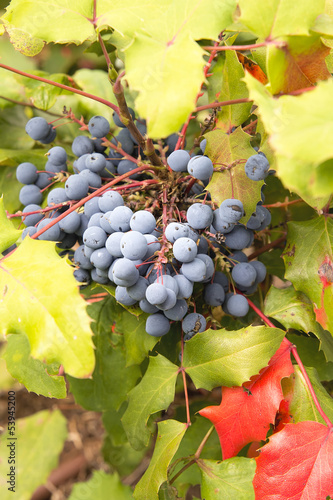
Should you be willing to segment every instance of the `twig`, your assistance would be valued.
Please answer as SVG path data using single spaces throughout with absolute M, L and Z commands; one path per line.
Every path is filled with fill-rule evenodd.
M 92 94 L 88 93 L 60 83 L 49 80 L 45 78 L 41 77 L 28 73 L 19 70 L 11 67 L 4 64 L 0 63 L 0 67 L 7 70 L 28 78 L 43 82 L 44 83 L 69 91 L 88 98 L 101 103 L 107 106 L 112 109 L 119 114 L 119 108 L 109 101 Z
M 118 110 L 116 111 L 120 119 L 130 132 L 137 141 L 139 145 L 142 149 L 144 153 L 155 166 L 164 166 L 161 160 L 157 154 L 155 150 L 154 146 L 151 140 L 144 138 L 136 126 L 130 113 L 127 105 L 122 84 L 121 83 L 121 78 L 124 76 L 125 72 L 121 72 L 123 73 L 119 74 L 112 88 L 118 104 Z
M 269 45 L 282 46 L 286 44 L 283 42 L 274 42 L 271 40 L 267 40 L 267 41 L 256 44 L 242 45 L 234 45 L 226 46 L 228 45 L 218 47 L 204 46 L 201 48 L 208 51 L 217 51 L 217 52 L 229 50 L 245 51 L 254 49 L 267 46 Z
M 296 199 L 296 200 L 281 202 L 277 202 L 273 204 L 263 205 L 263 207 L 268 208 L 279 208 L 295 204 L 302 202 L 305 203 L 303 199 Z
M 299 356 L 297 350 L 297 348 L 294 344 L 291 348 L 291 351 L 300 369 L 305 380 L 312 398 L 318 411 L 323 419 L 327 425 L 329 429 L 333 429 L 333 425 L 331 421 L 324 412 L 320 404 L 313 388 L 310 380 L 303 364 Z
M 269 327 L 276 328 L 276 327 L 264 314 L 249 298 L 239 291 L 236 292 L 244 296 L 247 300 L 250 306 L 260 317 Z
M 217 108 L 229 105 L 239 104 L 244 103 L 251 102 L 251 100 L 246 98 L 229 100 L 226 101 L 216 102 L 201 106 L 195 108 L 194 112 L 204 111 L 202 110 Z
M 269 250 L 278 246 L 286 240 L 286 236 L 285 235 L 275 240 L 274 241 L 263 246 L 248 256 L 248 260 L 252 260 L 263 253 L 264 253 Z

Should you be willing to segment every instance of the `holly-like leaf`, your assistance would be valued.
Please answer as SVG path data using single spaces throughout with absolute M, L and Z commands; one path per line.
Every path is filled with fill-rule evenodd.
M 202 497 L 206 500 L 254 500 L 254 492 L 252 483 L 255 471 L 255 460 L 242 457 L 237 457 L 222 461 L 205 460 L 199 459 L 197 463 L 200 468 L 202 477 L 201 492 Z
M 16 420 L 16 440 L 11 437 L 8 432 L 2 435 L 2 445 L 0 449 L 0 478 L 1 496 L 2 500 L 12 500 L 13 496 L 22 500 L 30 500 L 34 491 L 40 485 L 45 484 L 50 473 L 57 465 L 59 455 L 62 449 L 67 436 L 66 419 L 58 409 L 52 412 L 46 410 L 38 412 L 31 416 Z M 12 485 L 6 482 L 9 480 L 10 465 L 7 460 L 12 449 L 16 460 L 14 465 L 15 469 L 15 480 Z M 9 489 L 10 486 L 14 486 L 14 490 Z
M 286 328 L 292 328 L 297 330 L 301 330 L 307 333 L 313 332 L 320 341 L 320 347 L 323 351 L 326 357 L 327 361 L 333 361 L 333 339 L 329 332 L 325 331 L 322 327 L 316 320 L 312 302 L 303 292 L 296 291 L 293 286 L 282 289 L 278 289 L 272 286 L 266 296 L 265 301 L 264 313 L 268 316 L 276 319 Z
M 207 144 L 205 153 L 212 161 L 215 168 L 231 165 L 235 162 L 235 166 L 221 172 L 214 172 L 211 180 L 206 189 L 210 192 L 213 201 L 219 205 L 226 199 L 234 198 L 242 201 L 246 215 L 239 221 L 245 224 L 249 219 L 256 208 L 257 203 L 261 200 L 261 188 L 264 183 L 263 181 L 254 182 L 246 176 L 244 166 L 245 162 L 248 158 L 256 153 L 250 145 L 250 139 L 252 138 L 239 127 L 233 133 L 227 134 L 220 130 L 215 130 L 206 134 Z
M 92 19 L 93 17 L 93 0 L 83 0 L 74 4 L 69 4 L 67 0 L 58 0 L 54 1 L 44 0 L 39 0 L 32 2 L 27 2 L 20 0 L 12 0 L 6 8 L 6 14 L 1 18 L 15 48 L 27 56 L 33 56 L 39 53 L 42 49 L 45 42 L 68 43 L 82 44 L 86 40 L 94 40 L 96 36 Z
M 292 222 L 288 223 L 288 235 L 286 247 L 283 254 L 286 268 L 286 272 L 285 277 L 292 282 L 296 290 L 304 292 L 313 302 L 316 319 L 324 329 L 328 330 L 333 334 L 333 310 L 332 306 L 333 300 L 333 220 L 323 217 L 319 217 L 313 220 L 302 222 Z
M 292 5 L 282 0 L 275 0 L 263 4 L 260 0 L 239 0 L 239 5 L 241 14 L 238 20 L 260 38 L 265 39 L 268 37 L 275 38 L 290 35 L 310 35 L 310 29 L 315 22 L 318 15 L 323 13 L 325 9 L 325 0 L 319 0 L 316 3 L 311 0 L 305 0 L 300 3 L 296 2 Z
M 288 332 L 287 337 L 289 341 L 296 345 L 298 353 L 303 363 L 307 367 L 311 367 L 315 368 L 321 381 L 328 381 L 333 380 L 333 362 L 325 359 L 324 350 L 320 350 L 320 342 L 316 338 Z M 327 332 L 326 333 L 332 340 L 332 336 Z
M 241 387 L 222 387 L 222 400 L 220 406 L 209 406 L 198 412 L 203 416 L 210 419 L 214 425 L 219 436 L 222 450 L 223 459 L 227 459 L 236 455 L 248 443 L 265 439 L 270 426 L 274 422 L 283 394 L 281 386 L 281 379 L 289 376 L 293 371 L 290 355 L 290 343 L 284 338 L 280 347 L 269 362 L 268 366 L 264 368 Z
M 90 320 L 87 314 L 84 300 L 80 297 L 75 279 L 72 273 L 72 268 L 55 252 L 54 243 L 43 241 L 36 241 L 27 237 L 14 253 L 0 262 L 0 281 L 1 299 L 0 304 L 1 328 L 2 334 L 13 333 L 25 333 L 29 339 L 32 357 L 48 363 L 56 362 L 63 365 L 66 372 L 74 377 L 87 377 L 92 373 L 94 366 L 94 357 L 90 326 Z
M 257 466 L 253 483 L 256 497 L 262 500 L 269 500 L 273 498 L 278 498 L 282 500 L 299 500 L 307 498 L 312 499 L 326 499 L 333 495 L 333 434 L 329 428 L 321 423 L 307 421 L 294 424 L 287 424 L 283 430 L 271 436 L 269 443 L 262 448 L 259 456 L 256 460 Z
M 277 172 L 285 187 L 298 194 L 311 206 L 320 209 L 327 203 L 333 189 L 333 180 L 330 174 L 333 157 L 333 144 L 327 139 L 333 132 L 331 117 L 333 112 L 333 105 L 330 97 L 333 91 L 333 81 L 319 82 L 314 90 L 298 96 L 282 96 L 277 100 L 272 97 L 264 86 L 248 74 L 244 77 L 250 92 L 250 97 L 258 106 L 258 113 L 262 118 L 265 128 L 269 135 L 269 143 L 275 152 Z
M 12 222 L 7 218 L 6 212 L 4 206 L 3 200 L 3 196 L 1 196 L 0 201 L 0 224 L 1 228 L 0 241 L 0 253 L 1 253 L 8 248 L 17 241 L 21 234 L 23 230 L 16 229 Z
M 222 89 L 219 95 L 219 100 L 224 101 L 244 98 L 248 98 L 248 91 L 245 83 L 241 80 L 245 74 L 242 65 L 239 61 L 235 51 L 230 50 L 225 53 L 225 61 L 223 69 Z M 231 130 L 233 126 L 238 126 L 245 122 L 249 116 L 252 105 L 251 101 L 243 104 L 224 106 L 218 114 L 218 120 L 217 127 L 222 129 L 227 132 Z
M 318 80 L 325 80 L 331 77 L 326 65 L 325 59 L 330 52 L 330 48 L 323 44 L 320 35 L 315 35 L 310 37 L 302 36 L 287 37 L 283 48 L 275 47 L 269 47 L 267 54 L 267 71 L 269 79 L 269 89 L 274 95 L 280 92 L 287 93 L 303 88 L 312 87 Z
M 42 49 L 44 42 L 69 43 L 82 43 L 87 39 L 96 40 L 94 25 L 100 30 L 106 27 L 114 28 L 127 43 L 125 48 L 126 60 L 126 77 L 132 89 L 139 91 L 136 107 L 141 117 L 147 119 L 149 135 L 153 137 L 164 137 L 178 130 L 192 110 L 203 79 L 203 58 L 204 52 L 195 41 L 201 39 L 217 39 L 220 32 L 232 23 L 232 15 L 236 7 L 236 0 L 208 0 L 204 3 L 179 2 L 175 0 L 166 0 L 161 4 L 147 0 L 142 1 L 139 6 L 136 0 L 98 0 L 96 7 L 96 20 L 93 19 L 93 0 L 86 0 L 69 8 L 67 0 L 52 2 L 41 0 L 30 4 L 19 0 L 12 0 L 2 20 L 14 46 L 27 55 L 35 55 Z M 124 47 L 120 37 L 120 48 Z
M 170 463 L 177 450 L 187 428 L 186 424 L 170 419 L 169 420 L 158 422 L 158 431 L 153 455 L 148 468 L 136 487 L 133 495 L 136 500 L 159 500 L 158 492 L 160 487 L 167 479 L 167 470 Z
M 134 364 L 140 364 L 148 355 L 149 351 L 153 349 L 159 339 L 147 334 L 145 329 L 146 319 L 147 318 L 145 314 L 138 316 L 133 315 L 123 308 L 119 308 L 120 310 L 115 325 L 115 331 L 124 336 L 124 342 L 126 350 L 126 366 L 130 366 Z
M 26 94 L 32 104 L 36 107 L 42 110 L 47 110 L 55 104 L 58 96 L 61 95 L 69 95 L 72 93 L 65 90 L 42 82 L 40 81 L 26 78 L 24 81 Z M 61 84 L 71 86 L 72 84 L 66 74 L 53 74 L 49 75 L 48 73 L 39 71 L 32 73 Z
M 100 500 L 108 500 L 113 497 L 116 500 L 130 500 L 133 498 L 132 493 L 132 489 L 128 486 L 122 484 L 117 473 L 109 474 L 101 470 L 94 470 L 91 478 L 87 481 L 74 484 L 73 488 L 69 497 L 69 500 L 82 500 L 82 495 L 84 495 L 85 500 L 94 500 L 97 498 Z
M 268 364 L 270 359 L 279 347 L 285 334 L 282 330 L 263 326 L 250 326 L 236 331 L 218 330 L 207 330 L 194 336 L 191 340 L 186 342 L 184 353 L 184 365 L 186 372 L 192 379 L 196 387 L 204 388 L 208 390 L 222 385 L 230 387 L 240 385 L 249 380 L 252 375 L 257 373 Z
M 291 385 L 293 389 L 285 396 L 285 400 L 289 403 L 288 410 L 291 422 L 296 423 L 309 420 L 321 423 L 325 423 L 318 411 L 316 407 L 303 375 L 298 366 L 294 366 L 295 370 Z M 311 384 L 314 389 L 319 402 L 325 414 L 332 420 L 333 418 L 333 408 L 332 399 L 327 392 L 321 383 L 315 368 L 306 366 L 306 371 L 310 379 Z
M 150 415 L 167 408 L 174 399 L 176 378 L 178 374 L 178 367 L 161 355 L 154 357 L 150 357 L 148 368 L 140 383 L 130 391 L 128 407 L 122 419 L 123 425 L 129 440 L 134 449 L 138 450 L 147 445 L 149 440 L 150 434 L 146 424 Z
M 152 3 L 149 7 L 149 13 L 140 5 L 140 18 L 146 19 L 141 32 L 136 28 L 136 34 L 134 42 L 126 49 L 126 76 L 132 88 L 139 91 L 139 95 L 136 101 L 136 106 L 140 115 L 148 120 L 148 134 L 154 138 L 166 136 L 171 133 L 176 132 L 192 110 L 195 99 L 203 79 L 203 50 L 193 41 L 201 38 L 216 39 L 219 33 L 233 21 L 231 17 L 236 5 L 233 0 L 210 0 L 204 3 L 179 2 L 175 0 L 169 0 L 164 4 L 162 13 L 161 7 L 155 10 Z M 114 28 L 120 29 L 112 14 L 109 21 Z M 104 14 L 104 18 L 108 19 L 108 14 Z M 125 25 L 125 17 L 121 24 Z
M 3 356 L 6 362 L 9 373 L 16 379 L 25 386 L 28 390 L 46 397 L 59 398 L 66 398 L 66 384 L 63 376 L 53 375 L 47 371 L 47 366 L 38 359 L 33 359 L 30 355 L 30 346 L 27 338 L 24 334 L 8 335 L 6 350 Z
M 86 409 L 97 411 L 101 411 L 114 408 L 117 410 L 120 406 L 127 398 L 128 393 L 135 385 L 141 374 L 139 366 L 135 365 L 126 368 L 126 354 L 123 342 L 123 337 L 117 336 L 118 343 L 116 344 L 112 334 L 111 328 L 116 318 L 116 303 L 111 297 L 107 297 L 106 299 L 98 303 L 93 304 L 89 306 L 88 312 L 94 321 L 91 326 L 94 333 L 93 339 L 95 346 L 96 365 L 91 379 L 85 380 L 81 380 L 69 377 L 71 391 L 74 395 L 77 402 Z

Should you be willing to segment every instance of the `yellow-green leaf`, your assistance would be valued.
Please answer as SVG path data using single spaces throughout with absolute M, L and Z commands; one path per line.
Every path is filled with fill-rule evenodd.
M 207 144 L 205 153 L 212 161 L 216 169 L 225 166 L 235 165 L 231 168 L 220 172 L 214 172 L 211 180 L 206 189 L 210 192 L 213 201 L 220 205 L 223 200 L 233 198 L 239 199 L 242 201 L 246 215 L 239 221 L 245 224 L 249 219 L 256 208 L 257 203 L 261 200 L 261 188 L 264 183 L 263 181 L 254 182 L 246 176 L 244 166 L 246 161 L 251 155 L 256 154 L 250 144 L 250 136 L 239 127 L 231 134 L 224 133 L 222 130 L 215 130 L 206 134 Z
M 0 225 L 1 229 L 0 238 L 0 253 L 1 253 L 8 248 L 17 241 L 21 234 L 23 230 L 17 230 L 11 221 L 7 217 L 3 201 L 3 196 L 0 199 Z
M 333 123 L 331 118 L 333 113 L 333 80 L 319 82 L 315 89 L 299 96 L 282 96 L 278 99 L 274 99 L 261 83 L 248 74 L 244 77 L 250 92 L 250 96 L 258 106 L 258 113 L 262 118 L 265 128 L 269 135 L 269 142 L 276 155 L 276 166 L 278 174 L 285 186 L 299 195 L 311 206 L 321 209 L 327 202 L 333 190 L 333 176 L 331 175 L 333 162 L 333 144 L 330 138 L 333 133 Z
M 28 336 L 31 348 L 31 355 L 36 358 L 49 363 L 57 362 L 63 365 L 66 372 L 75 377 L 86 377 L 91 375 L 94 367 L 94 358 L 93 345 L 91 337 L 90 320 L 87 314 L 84 300 L 80 297 L 77 285 L 72 273 L 72 268 L 55 252 L 54 243 L 43 241 L 36 241 L 27 237 L 14 253 L 0 262 L 0 304 L 1 330 L 2 334 L 13 333 L 24 333 Z
M 52 412 L 46 410 L 38 412 L 31 416 L 19 419 L 16 422 L 15 436 L 10 435 L 8 432 L 2 435 L 2 445 L 0 448 L 0 478 L 1 500 L 11 500 L 14 498 L 21 500 L 30 500 L 37 487 L 45 483 L 50 473 L 58 465 L 58 458 L 67 436 L 66 419 L 58 409 Z M 14 491 L 7 489 L 13 485 L 7 483 L 9 468 L 8 459 L 11 449 L 15 457 L 15 461 L 13 465 L 15 469 Z M 12 449 L 5 445 L 11 443 Z M 16 436 L 16 440 L 12 439 Z

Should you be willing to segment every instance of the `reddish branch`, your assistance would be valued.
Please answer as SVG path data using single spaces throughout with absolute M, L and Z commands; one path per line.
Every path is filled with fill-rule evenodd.
M 96 196 L 102 194 L 109 188 L 133 174 L 143 172 L 147 170 L 147 166 L 144 165 L 122 175 L 114 179 L 97 190 L 93 193 L 82 199 L 75 204 L 71 207 L 65 212 L 56 218 L 51 220 L 49 224 L 44 227 L 31 236 L 31 238 L 35 239 L 37 238 L 46 231 L 52 227 L 58 222 L 63 219 L 72 212 L 76 210 L 82 206 L 88 201 Z M 11 254 L 7 254 L 4 258 L 5 258 Z
M 0 63 L 0 67 L 7 70 L 28 78 L 43 82 L 44 83 L 75 93 L 93 100 L 101 103 L 107 106 L 112 109 L 119 114 L 119 108 L 109 101 L 92 94 L 82 91 L 72 87 L 49 80 L 45 78 L 41 77 L 28 73 L 19 70 L 11 67 L 4 64 Z
M 304 204 L 304 200 L 300 199 L 296 199 L 296 200 L 281 202 L 277 202 L 273 204 L 263 205 L 266 208 L 280 208 L 295 204 L 303 202 Z
M 241 45 L 232 45 L 228 46 L 228 45 L 217 47 L 213 46 L 203 46 L 202 48 L 207 51 L 217 52 L 229 50 L 245 51 L 254 49 L 267 46 L 268 45 L 273 45 L 271 44 L 277 45 L 276 42 L 269 41 L 265 41 L 257 44 Z
M 329 429 L 333 429 L 333 424 L 324 412 L 318 400 L 307 373 L 303 364 L 298 354 L 297 349 L 295 345 L 292 345 L 291 350 L 292 353 L 303 375 L 312 398 L 318 411 L 322 417 Z
M 273 248 L 277 247 L 286 240 L 286 236 L 285 235 L 275 240 L 274 241 L 263 246 L 248 256 L 248 260 L 252 260 L 262 254 Z
M 329 428 L 329 429 L 333 429 L 333 424 L 324 412 L 319 402 L 306 371 L 304 366 L 299 356 L 297 351 L 297 347 L 288 341 L 290 349 L 302 373 L 310 393 L 313 400 L 318 411 Z M 260 317 L 269 327 L 276 328 L 275 326 L 253 302 L 247 297 L 246 298 L 250 306 Z
M 251 100 L 246 98 L 241 98 L 243 99 L 237 99 L 225 101 L 217 102 L 212 103 L 195 108 L 194 112 L 204 111 L 202 110 L 217 108 L 229 105 L 239 104 L 244 103 L 251 102 Z
M 157 154 L 154 147 L 153 143 L 149 138 L 145 139 L 140 132 L 136 126 L 130 113 L 125 99 L 124 90 L 120 79 L 124 76 L 125 72 L 122 72 L 117 78 L 112 88 L 118 104 L 118 108 L 117 113 L 120 119 L 130 132 L 137 142 L 142 149 L 144 153 L 154 166 L 164 166 L 161 160 Z

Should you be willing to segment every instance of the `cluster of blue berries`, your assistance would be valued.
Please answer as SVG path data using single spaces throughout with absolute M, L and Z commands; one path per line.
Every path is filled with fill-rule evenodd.
M 60 249 L 73 250 L 72 260 L 75 266 L 74 276 L 81 284 L 96 283 L 115 286 L 115 299 L 126 307 L 137 306 L 148 315 L 146 322 L 146 333 L 160 337 L 169 332 L 171 321 L 181 321 L 186 340 L 206 329 L 207 323 L 203 314 L 188 311 L 193 304 L 193 288 L 200 283 L 203 300 L 210 307 L 222 306 L 225 313 L 240 317 L 248 313 L 248 303 L 244 295 L 253 293 L 266 276 L 265 266 L 259 261 L 249 262 L 242 250 L 252 245 L 255 230 L 261 230 L 270 223 L 270 212 L 259 203 L 255 212 L 245 226 L 239 222 L 244 215 L 243 203 L 237 199 L 224 200 L 220 207 L 213 210 L 208 203 L 193 199 L 186 213 L 186 222 L 171 221 L 163 227 L 159 216 L 156 220 L 153 212 L 148 210 L 132 210 L 118 191 L 110 189 L 99 196 L 95 196 L 84 204 L 83 210 L 73 211 L 39 236 L 39 239 L 55 241 Z M 121 153 L 105 146 L 105 138 L 110 132 L 110 123 L 102 116 L 95 116 L 89 122 L 88 127 L 91 137 L 79 134 L 72 143 L 72 152 L 78 158 L 73 161 L 73 174 L 68 174 L 66 150 L 56 145 L 48 151 L 45 171 L 38 171 L 33 164 L 26 162 L 19 165 L 16 174 L 23 186 L 20 193 L 20 201 L 24 206 L 22 219 L 26 226 L 23 236 L 32 235 L 49 223 L 51 219 L 65 213 L 72 201 L 81 200 L 111 178 L 134 170 L 138 164 L 123 157 Z M 199 154 L 192 156 L 185 150 L 174 150 L 179 135 L 174 134 L 165 140 L 168 147 L 168 164 L 175 172 L 186 172 L 205 184 L 213 174 L 214 168 L 212 161 L 205 154 L 206 140 L 201 141 Z M 118 116 L 114 115 L 115 125 L 122 129 L 111 141 L 129 155 L 142 155 L 136 140 L 124 126 Z M 36 117 L 27 122 L 26 131 L 34 139 L 46 144 L 55 138 L 55 130 L 42 118 Z M 268 175 L 269 164 L 265 156 L 260 153 L 249 158 L 245 165 L 245 171 L 249 178 L 256 181 L 263 179 Z M 47 206 L 53 209 L 46 218 L 41 208 L 43 192 L 54 180 L 64 180 L 64 187 L 55 187 L 47 194 Z M 216 269 L 216 253 L 223 253 L 229 264 L 230 276 Z M 192 194 L 199 195 L 202 188 L 200 182 L 192 187 Z M 142 135 L 146 132 L 144 123 L 138 122 Z

